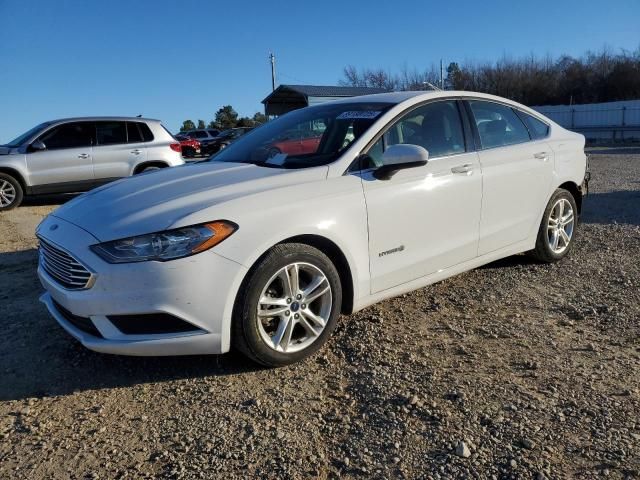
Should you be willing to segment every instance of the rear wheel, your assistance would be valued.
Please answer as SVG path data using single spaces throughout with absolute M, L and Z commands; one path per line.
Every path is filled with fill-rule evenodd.
M 535 249 L 531 252 L 532 256 L 541 261 L 549 263 L 555 262 L 561 259 L 568 254 L 573 245 L 575 236 L 575 228 L 577 224 L 577 206 L 574 198 L 572 194 L 566 190 L 562 189 L 557 189 L 551 198 L 545 210 L 538 234 Z
M 233 320 L 233 344 L 241 351 L 256 362 L 273 367 L 294 363 L 308 357 L 321 348 L 335 327 L 340 311 L 342 296 L 339 274 L 330 259 L 319 250 L 304 244 L 280 244 L 269 251 L 248 274 L 237 300 Z
M 140 169 L 138 173 L 142 173 L 159 170 L 166 167 L 158 165 L 149 165 Z
M 4 211 L 12 209 L 20 205 L 23 199 L 24 192 L 20 183 L 18 180 L 8 174 L 0 173 L 0 211 Z

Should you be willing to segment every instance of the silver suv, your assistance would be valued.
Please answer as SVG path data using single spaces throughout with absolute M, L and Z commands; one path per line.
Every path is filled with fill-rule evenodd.
M 14 208 L 20 204 L 24 196 L 47 193 L 67 193 L 84 191 L 105 183 L 145 171 L 184 164 L 180 145 L 158 120 L 134 117 L 82 117 L 56 120 L 42 123 L 5 145 L 0 146 L 0 211 Z

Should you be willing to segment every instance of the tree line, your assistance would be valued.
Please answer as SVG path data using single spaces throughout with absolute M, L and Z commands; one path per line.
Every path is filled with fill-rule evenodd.
M 505 97 L 527 105 L 549 105 L 591 103 L 621 100 L 640 99 L 640 46 L 635 52 L 623 51 L 615 53 L 605 47 L 600 52 L 589 52 L 578 58 L 563 54 L 559 58 L 530 56 L 519 58 L 505 57 L 495 62 L 476 63 L 472 62 L 450 63 L 444 75 L 444 89 L 477 91 Z M 440 86 L 440 68 L 433 65 L 423 70 L 404 68 L 395 73 L 384 69 L 359 69 L 351 64 L 343 69 L 343 77 L 339 83 L 346 86 L 377 87 L 392 90 L 429 90 L 429 84 Z
M 206 128 L 220 130 L 224 130 L 237 127 L 254 127 L 264 123 L 268 120 L 263 113 L 257 112 L 251 117 L 239 117 L 239 114 L 235 111 L 231 105 L 227 105 L 220 108 L 216 113 L 214 119 L 207 124 L 204 120 L 198 119 L 196 123 L 189 119 L 184 121 L 180 128 L 180 132 L 196 129 L 204 129 Z

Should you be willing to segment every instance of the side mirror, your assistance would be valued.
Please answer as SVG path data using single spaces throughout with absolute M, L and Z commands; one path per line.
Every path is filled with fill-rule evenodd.
M 46 145 L 40 140 L 34 140 L 36 141 L 32 142 L 30 146 L 33 151 L 41 151 L 46 150 Z
M 380 180 L 386 180 L 392 177 L 398 170 L 427 165 L 429 155 L 427 150 L 421 146 L 409 144 L 398 144 L 390 146 L 383 154 L 382 159 L 383 165 L 373 172 L 374 177 Z

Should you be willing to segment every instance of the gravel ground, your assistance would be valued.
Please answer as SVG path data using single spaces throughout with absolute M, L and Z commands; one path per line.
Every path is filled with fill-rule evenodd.
M 36 261 L 34 226 L 61 198 L 45 199 L 0 215 L 0 472 L 2 478 L 429 478 L 640 478 L 640 151 L 599 151 L 592 156 L 592 195 L 587 199 L 575 251 L 558 265 L 540 265 L 523 256 L 509 258 L 367 309 L 342 320 L 330 343 L 319 355 L 301 364 L 276 370 L 260 369 L 237 355 L 167 358 L 126 358 L 93 353 L 80 346 L 56 325 L 37 300 L 41 289 L 34 273 Z

